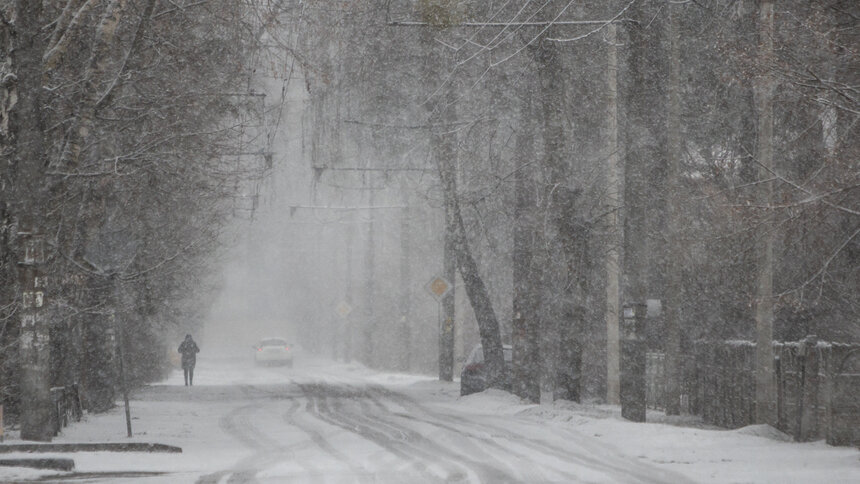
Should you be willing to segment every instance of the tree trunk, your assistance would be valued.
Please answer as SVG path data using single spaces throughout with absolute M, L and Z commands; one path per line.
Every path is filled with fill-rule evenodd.
M 756 242 L 757 276 L 755 304 L 756 340 L 756 423 L 774 423 L 774 403 L 775 391 L 773 377 L 773 356 L 772 351 L 773 329 L 773 226 L 770 211 L 767 210 L 759 227 Z M 774 6 L 772 0 L 761 0 L 760 7 L 759 42 L 759 67 L 761 71 L 756 83 L 757 127 L 757 146 L 756 155 L 759 166 L 759 181 L 773 178 L 773 101 L 774 83 L 771 71 L 773 64 Z M 772 203 L 773 182 L 765 182 L 759 188 L 759 206 L 766 207 Z
M 456 171 L 453 161 L 453 147 L 451 151 L 448 155 L 437 153 L 436 160 L 442 184 L 446 210 L 446 228 L 450 228 L 450 239 L 446 236 L 446 245 L 449 243 L 464 284 L 465 290 L 476 317 L 485 361 L 488 371 L 489 387 L 504 388 L 505 380 L 505 370 L 500 329 L 490 298 L 470 248 L 457 196 Z M 453 320 L 450 329 L 450 344 L 451 364 L 453 364 Z M 444 332 L 448 332 L 450 328 L 444 327 Z M 442 367 L 440 360 L 440 379 Z M 443 343 L 448 344 L 447 340 Z
M 14 269 L 16 265 L 13 234 L 13 198 L 6 187 L 11 187 L 12 166 L 3 162 L 0 166 L 0 228 L 0 302 L 14 301 L 17 288 Z M 14 352 L 4 351 L 0 355 L 0 405 L 5 405 L 8 415 L 17 414 L 17 400 L 19 396 L 13 389 L 16 384 L 12 369 L 16 366 Z M 11 81 L 0 84 L 0 150 L 5 151 L 14 147 L 9 131 L 9 119 L 14 109 L 17 96 L 17 85 Z M 13 25 L 0 22 L 0 76 L 4 79 L 13 79 L 10 75 L 14 72 L 11 61 Z M 0 348 L 14 348 L 17 341 L 17 330 L 11 322 L 15 309 L 11 307 L 4 307 L 0 312 L 0 320 L 5 322 L 0 327 Z
M 13 63 L 18 79 L 18 101 L 9 124 L 15 130 L 15 177 L 12 181 L 18 218 L 19 301 L 21 301 L 19 351 L 21 368 L 20 383 L 22 403 L 21 424 L 21 438 L 27 440 L 50 441 L 53 435 L 50 392 L 50 349 L 48 312 L 49 290 L 44 270 L 46 259 L 45 228 L 46 218 L 42 211 L 46 206 L 48 193 L 43 172 L 47 165 L 44 124 L 42 110 L 42 57 L 44 50 L 44 42 L 41 30 L 41 2 L 18 0 L 16 4 L 17 14 L 16 26 L 18 33 L 19 44 L 13 51 Z
M 646 304 L 647 292 L 653 283 L 649 273 L 651 255 L 649 232 L 654 224 L 650 218 L 651 207 L 657 203 L 651 176 L 663 155 L 660 146 L 659 118 L 655 115 L 654 102 L 660 98 L 658 63 L 659 47 L 654 36 L 647 31 L 649 23 L 626 24 L 627 37 L 623 42 L 626 48 L 623 104 L 626 108 L 623 126 L 625 135 L 624 162 L 623 262 L 622 303 L 633 308 L 640 308 Z M 635 421 L 645 421 L 644 367 L 645 363 L 644 333 L 633 338 L 622 333 L 620 396 L 623 417 Z M 631 18 L 646 19 L 654 16 L 648 5 L 638 2 L 630 10 Z M 632 326 L 637 329 L 644 316 Z
M 582 395 L 582 363 L 587 313 L 586 303 L 588 287 L 587 281 L 590 268 L 588 249 L 588 241 L 590 234 L 590 224 L 582 217 L 576 215 L 579 191 L 559 190 L 557 200 L 556 206 L 565 208 L 560 211 L 561 216 L 557 223 L 559 227 L 558 233 L 562 240 L 561 246 L 566 262 L 566 277 L 562 325 L 560 332 L 562 345 L 559 352 L 558 393 L 557 397 L 579 402 Z
M 572 303 L 568 294 L 566 281 L 570 277 L 566 270 L 567 264 L 562 264 L 560 268 L 549 262 L 556 257 L 565 255 L 559 252 L 560 242 L 559 220 L 570 214 L 557 214 L 567 208 L 554 205 L 560 192 L 568 189 L 566 181 L 568 169 L 564 154 L 565 143 L 564 130 L 564 79 L 558 47 L 545 39 L 536 47 L 542 124 L 541 131 L 544 147 L 543 168 L 548 172 L 544 190 L 544 216 L 550 220 L 554 233 L 544 235 L 549 238 L 547 246 L 550 251 L 546 256 L 543 293 L 546 300 L 546 312 L 541 319 L 541 327 L 542 389 L 548 395 L 554 395 L 560 372 L 565 370 L 559 366 L 563 344 L 563 328 L 570 324 L 568 305 Z M 547 277 L 554 268 L 562 271 L 553 277 Z
M 678 21 L 681 5 L 668 5 L 667 35 L 669 44 L 669 63 L 667 117 L 667 187 L 668 195 L 667 206 L 668 212 L 667 243 L 663 263 L 666 273 L 666 287 L 664 296 L 665 346 L 665 414 L 670 415 L 680 415 L 680 340 L 682 285 L 681 277 L 683 248 L 680 241 L 681 221 L 680 177 L 681 161 L 680 48 Z
M 484 359 L 488 369 L 489 386 L 495 388 L 505 388 L 506 376 L 500 329 L 489 295 L 469 246 L 463 221 L 460 211 L 459 204 L 455 199 L 454 207 L 457 229 L 455 236 L 455 249 L 459 271 L 464 283 L 465 290 L 475 314 L 481 339 Z
M 626 71 L 624 103 L 626 107 L 624 129 L 626 136 L 624 154 L 624 225 L 623 268 L 624 278 L 622 288 L 624 302 L 645 303 L 649 281 L 647 272 L 649 259 L 648 244 L 649 206 L 653 203 L 648 176 L 662 155 L 659 145 L 657 128 L 659 121 L 655 119 L 653 105 L 657 90 L 653 80 L 657 75 L 655 69 L 654 42 L 643 24 L 628 26 Z M 652 13 L 636 3 L 637 12 L 631 12 L 632 18 L 645 17 Z
M 114 46 L 115 35 L 122 16 L 127 6 L 127 0 L 112 0 L 103 13 L 94 38 L 91 55 L 81 83 L 82 91 L 77 103 L 78 107 L 76 118 L 76 124 L 70 145 L 73 165 L 78 166 L 84 149 L 87 145 L 95 130 L 95 122 L 99 100 L 100 79 L 105 76 L 108 68 L 106 63 L 110 53 Z

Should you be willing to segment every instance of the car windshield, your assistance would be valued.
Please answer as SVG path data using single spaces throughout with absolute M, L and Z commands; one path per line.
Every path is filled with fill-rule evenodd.
M 261 340 L 259 347 L 274 346 L 287 346 L 286 340 L 278 338 L 269 338 Z

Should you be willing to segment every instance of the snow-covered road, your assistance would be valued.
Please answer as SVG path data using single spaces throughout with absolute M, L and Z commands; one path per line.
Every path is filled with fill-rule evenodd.
M 534 425 L 523 425 L 503 416 L 487 416 L 478 419 L 450 409 L 432 409 L 407 396 L 373 384 L 357 385 L 334 382 L 296 381 L 290 384 L 271 386 L 251 385 L 239 387 L 243 394 L 235 396 L 236 407 L 220 420 L 221 428 L 252 452 L 230 467 L 205 476 L 197 482 L 216 483 L 229 476 L 226 482 L 404 482 L 684 482 L 680 475 L 616 455 L 595 439 L 572 434 L 550 437 L 544 432 L 535 432 Z
M 355 365 L 336 364 L 308 358 L 298 361 L 295 368 L 256 368 L 247 360 L 200 360 L 194 387 L 184 387 L 179 371 L 164 383 L 136 391 L 132 403 L 135 440 L 182 446 L 183 454 L 137 454 L 73 453 L 82 482 L 316 483 L 539 482 L 850 482 L 860 476 L 860 456 L 856 449 L 835 449 L 822 443 L 800 444 L 780 442 L 761 427 L 729 432 L 660 424 L 634 424 L 617 419 L 613 406 L 584 406 L 559 402 L 550 406 L 527 405 L 505 392 L 492 391 L 460 398 L 455 384 L 437 382 L 428 377 L 377 373 Z M 118 410 L 70 427 L 56 442 L 126 441 L 122 412 Z M 72 475 L 49 477 L 46 472 L 0 469 L 0 481 L 31 477 L 61 480 Z

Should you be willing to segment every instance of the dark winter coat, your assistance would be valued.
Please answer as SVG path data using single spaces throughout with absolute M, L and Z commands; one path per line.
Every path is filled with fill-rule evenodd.
M 183 369 L 194 368 L 196 361 L 196 355 L 200 350 L 196 343 L 190 339 L 186 339 L 179 345 L 178 352 L 182 354 L 181 361 Z

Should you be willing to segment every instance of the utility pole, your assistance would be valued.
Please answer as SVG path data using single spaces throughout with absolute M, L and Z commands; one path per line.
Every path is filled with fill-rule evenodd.
M 457 224 L 455 203 L 457 174 L 453 172 L 456 165 L 453 160 L 456 155 L 453 145 L 452 134 L 446 134 L 434 133 L 431 139 L 433 154 L 441 171 L 449 171 L 449 173 L 442 173 L 444 201 L 444 216 L 445 220 L 443 250 L 443 276 L 451 285 L 450 291 L 441 299 L 442 317 L 439 338 L 439 378 L 443 381 L 452 381 L 454 365 L 454 345 L 456 300 L 455 295 L 456 290 L 457 252 Z M 440 122 L 445 118 L 440 114 L 434 114 L 435 119 Z
M 624 176 L 620 162 L 618 138 L 618 94 L 617 79 L 618 69 L 616 24 L 609 24 L 606 31 L 607 55 L 607 123 L 606 127 L 607 153 L 606 175 L 608 208 L 611 212 L 608 219 L 610 240 L 606 258 L 606 305 L 605 316 L 607 340 L 607 403 L 612 404 L 620 404 L 620 354 L 619 323 L 621 316 L 621 253 L 623 242 L 623 226 L 620 212 L 623 206 Z
M 353 304 L 353 288 L 352 284 L 353 274 L 353 246 L 354 230 L 353 223 L 349 223 L 347 227 L 346 242 L 345 250 L 346 254 L 345 303 L 349 305 Z M 351 362 L 354 355 L 354 345 L 353 326 L 349 311 L 344 311 L 343 321 L 344 327 L 343 333 L 344 345 L 344 359 L 347 363 Z
M 400 337 L 402 342 L 399 366 L 401 371 L 409 372 L 411 364 L 411 316 L 412 294 L 410 259 L 411 253 L 410 235 L 411 231 L 410 220 L 411 212 L 405 200 L 404 207 L 400 213 L 400 283 L 401 287 L 400 302 Z
M 365 260 L 364 279 L 365 294 L 364 298 L 365 318 L 363 329 L 363 351 L 362 360 L 366 366 L 374 366 L 373 358 L 374 354 L 373 347 L 373 335 L 376 324 L 374 319 L 375 289 L 375 261 L 374 218 L 373 211 L 368 212 L 369 221 L 367 229 Z M 369 192 L 369 206 L 373 208 L 375 201 L 375 192 L 372 188 Z
M 451 283 L 451 289 L 443 298 L 441 302 L 442 310 L 442 322 L 439 338 L 439 378 L 443 381 L 453 381 L 455 332 L 456 302 L 457 245 L 456 238 L 457 223 L 455 211 L 456 183 L 457 173 L 452 169 L 457 165 L 453 162 L 455 155 L 452 141 L 443 135 L 436 133 L 432 138 L 434 156 L 441 171 L 450 170 L 447 174 L 447 181 L 442 182 L 448 186 L 443 187 L 444 197 L 444 211 L 443 268 L 442 275 Z M 440 115 L 438 120 L 443 121 L 445 117 Z M 446 175 L 440 174 L 444 181 Z
M 515 172 L 515 223 L 513 237 L 512 269 L 513 273 L 512 330 L 513 362 L 512 389 L 513 393 L 533 403 L 538 403 L 540 399 L 540 362 L 538 302 L 534 272 L 537 268 L 534 259 L 536 233 L 535 220 L 536 203 L 533 191 L 529 185 L 530 173 L 526 168 L 527 162 L 534 154 L 534 141 L 531 127 L 532 105 L 531 92 L 526 92 L 520 106 L 520 128 L 515 141 L 515 162 L 519 165 Z

